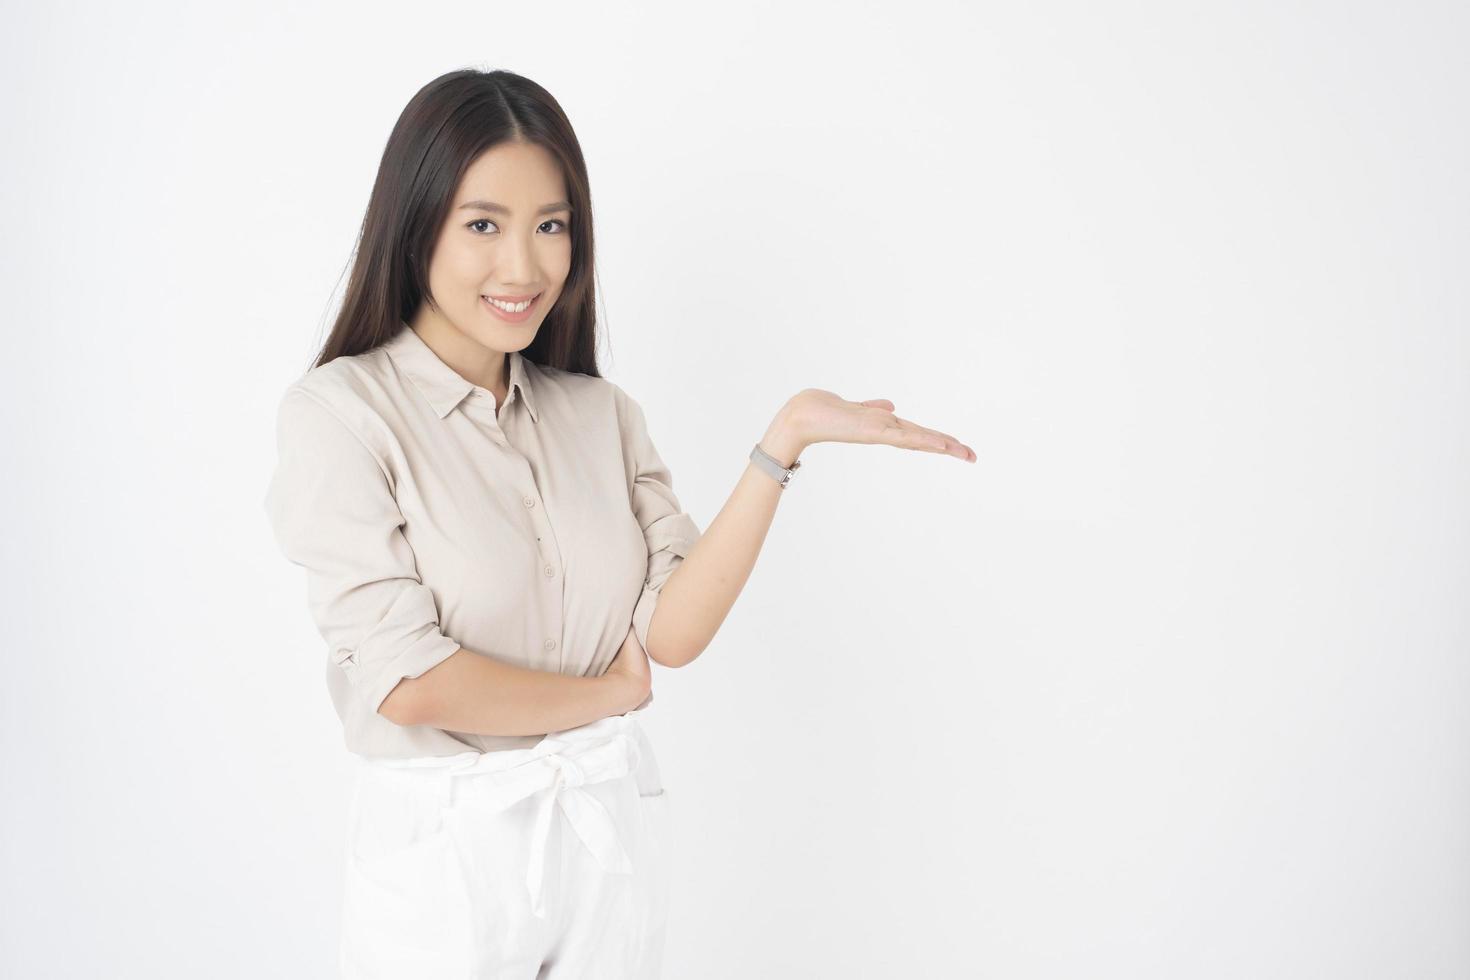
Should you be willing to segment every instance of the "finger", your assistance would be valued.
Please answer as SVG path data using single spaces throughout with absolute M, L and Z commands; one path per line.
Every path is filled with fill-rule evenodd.
M 925 427 L 906 419 L 895 416 L 895 422 L 900 431 L 908 434 L 904 443 L 895 443 L 903 447 L 947 454 L 972 462 L 975 455 L 971 449 L 949 434 Z
M 871 399 L 860 402 L 867 407 L 873 407 L 882 409 L 891 412 L 895 410 L 895 405 L 891 401 L 884 399 Z

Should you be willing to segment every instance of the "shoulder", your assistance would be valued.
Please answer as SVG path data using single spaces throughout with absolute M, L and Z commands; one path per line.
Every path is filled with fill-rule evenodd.
M 593 376 L 537 364 L 533 366 L 548 383 L 564 390 L 573 398 L 585 403 L 589 401 L 616 405 L 620 413 L 629 405 L 637 406 L 637 402 L 620 385 L 605 377 Z
M 371 448 L 376 430 L 380 427 L 384 385 L 384 352 L 378 348 L 362 354 L 343 356 L 311 369 L 287 386 L 277 400 L 277 432 L 283 439 L 349 441 Z
M 622 388 L 608 379 L 566 370 L 525 360 L 525 365 L 540 401 L 543 392 L 566 405 L 579 415 L 600 414 L 613 410 L 620 419 L 625 414 L 625 405 L 630 400 Z
M 309 397 L 325 406 L 345 408 L 354 404 L 369 404 L 376 400 L 383 387 L 386 365 L 386 353 L 381 346 L 361 354 L 341 356 L 308 371 L 289 386 L 284 394 Z

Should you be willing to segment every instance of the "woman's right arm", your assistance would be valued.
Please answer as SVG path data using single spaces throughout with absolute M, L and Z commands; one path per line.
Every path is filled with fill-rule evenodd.
M 401 530 L 405 521 L 378 457 L 324 400 L 295 384 L 282 396 L 277 415 L 278 462 L 264 505 L 286 558 L 306 569 L 310 609 L 333 663 L 343 671 L 356 697 L 371 710 L 400 725 L 431 725 L 445 730 L 490 735 L 542 734 L 564 730 L 636 708 L 646 698 L 649 683 L 647 657 L 630 628 L 629 638 L 602 678 L 570 676 L 512 666 L 465 648 L 440 628 L 435 598 L 418 574 L 414 554 Z
M 402 679 L 381 705 L 380 713 L 399 725 L 425 725 L 454 732 L 482 735 L 536 735 L 562 731 L 635 709 L 647 696 L 652 686 L 647 657 L 631 630 L 623 646 L 604 675 L 597 677 L 570 676 L 510 665 L 462 648 L 418 677 Z

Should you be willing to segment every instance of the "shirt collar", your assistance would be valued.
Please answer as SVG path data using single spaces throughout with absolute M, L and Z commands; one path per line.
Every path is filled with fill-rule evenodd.
M 403 328 L 391 339 L 382 346 L 402 372 L 407 375 L 427 400 L 439 418 L 444 418 L 477 386 L 461 376 L 438 357 L 416 332 L 404 322 Z M 517 389 L 534 422 L 539 422 L 527 363 L 517 350 L 506 354 L 509 361 L 509 400 Z

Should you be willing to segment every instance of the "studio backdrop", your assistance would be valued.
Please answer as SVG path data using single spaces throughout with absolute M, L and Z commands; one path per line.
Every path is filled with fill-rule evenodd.
M 9 977 L 319 978 L 334 975 L 350 768 L 301 571 L 282 560 L 261 506 L 276 459 L 275 411 L 282 392 L 308 368 L 337 312 L 384 142 L 403 105 L 427 81 L 455 68 L 507 69 L 537 80 L 563 105 L 585 152 L 597 229 L 595 290 L 601 372 L 639 402 L 682 506 L 703 530 L 720 514 L 777 410 L 803 388 L 893 402 L 897 415 L 962 439 L 977 460 L 854 443 L 811 445 L 781 500 L 751 577 L 709 647 L 687 667 L 653 667 L 654 702 L 641 715 L 672 797 L 672 897 L 664 975 L 671 978 L 1452 978 L 1470 975 L 1470 618 L 1470 288 L 1469 16 L 1454 4 L 927 3 L 120 5 L 11 6 L 0 34 L 4 247 L 4 684 L 0 686 L 0 974 Z

